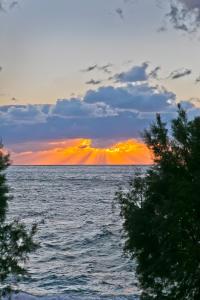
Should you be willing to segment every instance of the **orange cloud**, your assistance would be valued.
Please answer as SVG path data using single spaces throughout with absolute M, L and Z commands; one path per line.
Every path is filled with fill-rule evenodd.
M 111 165 L 150 164 L 152 163 L 152 157 L 150 152 L 147 148 L 145 144 L 139 141 L 133 139 L 125 141 L 119 142 L 107 148 L 100 148 L 92 146 L 92 140 L 88 139 L 75 139 L 71 140 L 57 141 L 48 142 L 46 145 L 46 149 L 22 152 L 12 152 L 12 159 L 14 164 L 21 165 Z

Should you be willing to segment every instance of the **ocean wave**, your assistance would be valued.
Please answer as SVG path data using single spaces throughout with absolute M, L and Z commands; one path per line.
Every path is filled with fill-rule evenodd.
M 19 292 L 21 293 L 16 293 L 11 295 L 11 297 L 6 297 L 2 299 L 5 300 L 50 300 L 139 300 L 138 296 L 107 296 L 83 295 L 79 295 L 71 293 L 64 295 L 46 295 L 41 296 L 28 294 L 29 293 Z
M 12 187 L 12 193 L 15 197 L 10 201 L 8 214 L 11 219 L 20 218 L 29 226 L 34 222 L 39 223 L 36 239 L 40 245 L 37 251 L 30 256 L 27 266 L 30 276 L 18 283 L 17 290 L 26 292 L 13 295 L 12 300 L 99 300 L 135 300 L 138 290 L 135 274 L 134 262 L 123 255 L 122 221 L 119 217 L 119 210 L 117 206 L 113 210 L 113 198 L 121 183 L 125 182 L 129 175 L 134 172 L 134 168 L 122 167 L 95 168 L 79 167 L 11 167 L 7 175 L 8 182 Z

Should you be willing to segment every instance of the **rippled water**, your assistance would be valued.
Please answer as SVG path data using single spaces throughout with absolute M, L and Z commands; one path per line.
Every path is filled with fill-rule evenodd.
M 133 175 L 135 168 L 124 166 L 88 167 L 84 166 L 44 167 L 20 167 L 12 166 L 8 172 L 8 180 L 14 198 L 10 201 L 9 212 L 10 217 L 19 218 L 28 224 L 35 222 L 39 223 L 37 239 L 40 243 L 40 248 L 31 257 L 28 266 L 31 277 L 22 282 L 19 286 L 20 289 L 31 295 L 47 297 L 61 297 L 67 299 L 136 299 L 138 294 L 134 272 L 134 263 L 127 258 L 123 253 L 122 227 L 118 208 L 113 208 L 113 199 L 116 191 L 120 185 L 124 187 Z

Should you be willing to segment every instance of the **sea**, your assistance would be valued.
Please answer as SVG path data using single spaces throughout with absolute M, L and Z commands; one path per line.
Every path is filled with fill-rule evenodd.
M 134 300 L 139 299 L 140 292 L 137 286 L 137 281 L 135 275 L 135 262 L 123 251 L 124 243 L 124 235 L 119 207 L 115 198 L 115 194 L 120 188 L 127 190 L 129 181 L 134 177 L 135 172 L 139 167 L 143 172 L 145 167 L 123 166 L 11 166 L 7 172 L 7 177 L 10 191 L 13 196 L 9 203 L 8 220 L 18 219 L 23 222 L 29 227 L 34 223 L 38 223 L 38 229 L 35 239 L 39 243 L 39 247 L 35 253 L 31 254 L 26 266 L 30 275 L 18 283 L 14 283 L 19 293 L 14 294 L 13 299 L 34 300 L 41 299 L 58 300 L 105 300 L 109 299 L 124 300 Z

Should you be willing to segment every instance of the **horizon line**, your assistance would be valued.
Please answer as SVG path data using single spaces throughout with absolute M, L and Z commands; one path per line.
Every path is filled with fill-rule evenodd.
M 102 165 L 98 164 L 64 164 L 66 165 L 60 164 L 48 164 L 50 165 L 44 164 L 26 164 L 12 164 L 9 166 L 24 167 L 30 166 L 37 167 L 52 167 L 56 166 L 61 167 L 67 166 L 68 167 L 74 167 L 78 166 L 87 167 L 103 167 L 120 166 L 151 166 L 154 164 L 100 164 Z

